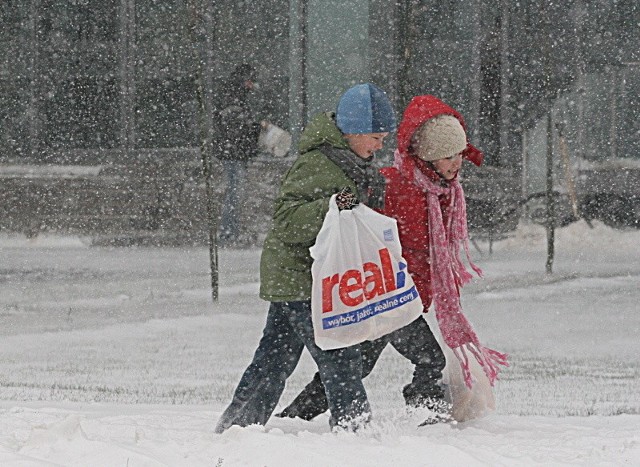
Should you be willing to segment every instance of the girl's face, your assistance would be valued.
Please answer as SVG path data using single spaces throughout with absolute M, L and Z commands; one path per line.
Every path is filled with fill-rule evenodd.
M 459 154 L 446 158 L 433 161 L 431 162 L 436 170 L 444 179 L 449 180 L 453 179 L 459 171 L 461 167 L 462 163 L 462 156 L 460 152 Z
M 374 153 L 383 147 L 384 139 L 389 135 L 388 131 L 383 133 L 352 134 L 346 134 L 344 135 L 352 151 L 360 157 L 364 159 L 368 159 L 373 156 Z

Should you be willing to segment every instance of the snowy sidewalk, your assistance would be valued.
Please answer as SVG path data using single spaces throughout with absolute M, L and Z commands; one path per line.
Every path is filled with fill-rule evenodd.
M 640 416 L 594 417 L 523 417 L 494 415 L 479 421 L 456 426 L 438 425 L 418 429 L 396 420 L 377 423 L 359 434 L 329 434 L 325 419 L 303 425 L 295 420 L 277 420 L 266 427 L 233 428 L 222 435 L 212 435 L 213 420 L 220 414 L 200 407 L 138 406 L 112 404 L 60 404 L 55 407 L 45 404 L 27 404 L 6 408 L 6 402 L 0 410 L 0 465 L 37 466 L 54 465 L 77 466 L 272 466 L 345 466 L 398 465 L 411 467 L 424 465 L 483 466 L 575 465 L 594 466 L 636 465 L 640 457 Z
M 514 237 L 494 244 L 494 255 L 475 259 L 486 276 L 465 288 L 462 305 L 484 343 L 510 354 L 511 366 L 504 371 L 496 388 L 497 412 L 483 419 L 455 426 L 441 425 L 416 429 L 416 422 L 405 416 L 400 388 L 411 378 L 411 365 L 389 348 L 365 383 L 375 418 L 371 426 L 356 435 L 330 434 L 326 414 L 313 421 L 271 419 L 266 427 L 234 428 L 219 436 L 212 429 L 253 353 L 263 327 L 267 304 L 257 298 L 259 250 L 221 250 L 220 302 L 211 305 L 206 249 L 138 248 L 96 248 L 76 239 L 0 239 L 0 465 L 139 466 L 263 466 L 488 465 L 640 465 L 640 312 L 640 231 L 620 232 L 598 225 L 593 230 L 580 223 L 559 230 L 554 275 L 544 274 L 544 231 L 536 226 L 522 227 Z M 280 403 L 287 404 L 316 370 L 306 352 L 290 380 Z

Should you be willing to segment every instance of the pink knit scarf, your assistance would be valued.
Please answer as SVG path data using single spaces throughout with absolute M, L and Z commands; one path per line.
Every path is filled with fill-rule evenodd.
M 463 314 L 460 299 L 459 288 L 471 280 L 472 276 L 467 270 L 460 257 L 460 248 L 464 248 L 469 265 L 481 277 L 482 271 L 470 260 L 466 214 L 466 206 L 462 186 L 456 178 L 445 186 L 436 184 L 419 169 L 412 157 L 395 151 L 395 165 L 402 175 L 411 181 L 427 195 L 429 235 L 430 265 L 434 306 L 439 327 L 444 340 L 459 360 L 466 385 L 471 389 L 473 382 L 470 368 L 469 353 L 473 355 L 484 371 L 491 385 L 498 379 L 499 365 L 508 366 L 507 355 L 483 346 L 480 342 L 470 323 Z M 448 223 L 444 224 L 439 197 L 447 194 L 450 199 Z

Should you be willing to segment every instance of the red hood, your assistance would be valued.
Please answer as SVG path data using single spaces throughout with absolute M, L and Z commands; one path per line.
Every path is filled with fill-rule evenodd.
M 458 119 L 466 132 L 466 126 L 462 115 L 434 96 L 430 95 L 421 95 L 413 98 L 407 107 L 405 111 L 397 133 L 398 149 L 405 154 L 413 154 L 410 150 L 410 145 L 411 139 L 415 131 L 425 122 L 430 119 L 440 115 L 452 115 Z M 480 167 L 484 156 L 482 152 L 474 146 L 467 142 L 467 146 L 462 155 L 466 159 Z

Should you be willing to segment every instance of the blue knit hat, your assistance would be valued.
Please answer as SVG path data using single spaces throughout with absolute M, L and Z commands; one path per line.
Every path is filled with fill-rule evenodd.
M 345 134 L 385 133 L 394 131 L 396 127 L 396 121 L 392 107 L 384 91 L 372 84 L 368 83 L 354 86 L 346 91 L 341 97 L 337 107 L 336 118 L 338 128 Z

